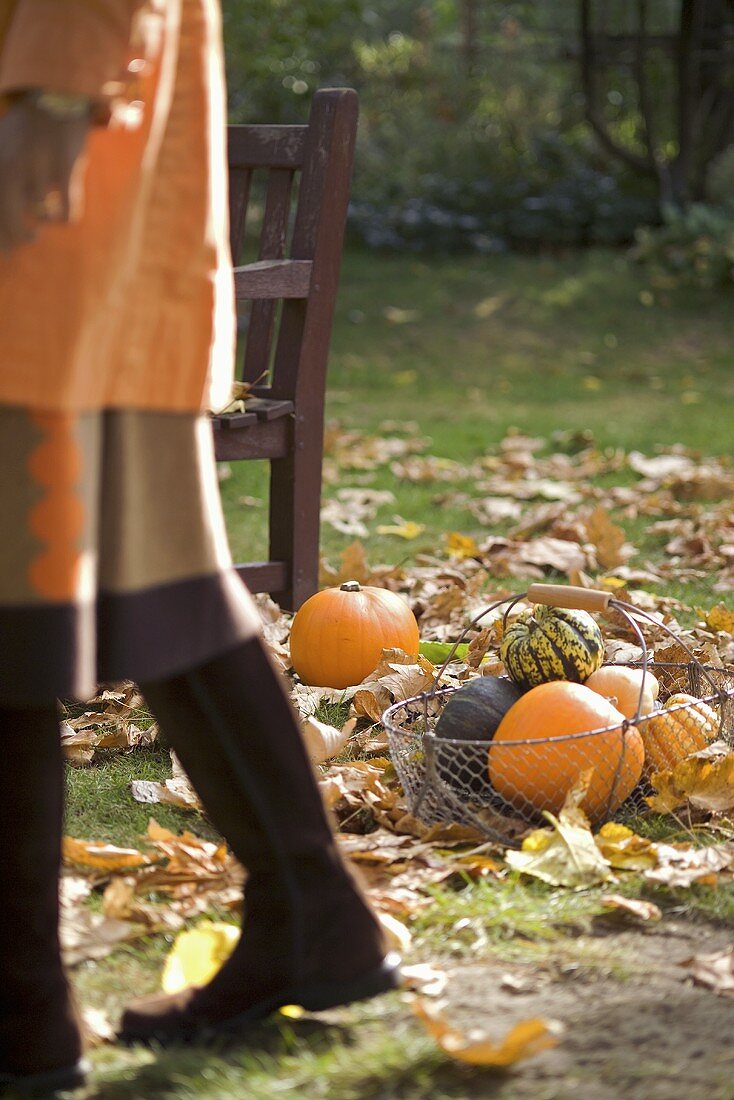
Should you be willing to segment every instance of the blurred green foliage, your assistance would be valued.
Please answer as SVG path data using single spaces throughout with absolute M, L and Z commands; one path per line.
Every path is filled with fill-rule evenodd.
M 648 268 L 653 286 L 665 290 L 678 286 L 694 286 L 707 289 L 734 285 L 734 205 L 720 205 L 692 204 L 684 211 L 668 206 L 663 210 L 663 224 L 658 227 L 643 227 L 638 230 L 636 245 L 632 252 L 633 258 Z
M 350 225 L 353 236 L 372 247 L 416 250 L 469 248 L 476 251 L 629 242 L 640 224 L 659 221 L 660 211 L 656 180 L 645 180 L 602 153 L 585 120 L 578 59 L 578 3 L 574 0 L 546 4 L 533 0 L 366 0 L 223 0 L 231 121 L 305 122 L 312 94 L 318 87 L 348 85 L 360 92 L 361 116 Z M 644 131 L 633 65 L 606 65 L 602 78 L 605 121 L 615 139 L 633 149 L 643 149 Z M 680 4 L 671 0 L 649 0 L 652 34 L 674 29 Z M 649 94 L 670 113 L 672 93 L 663 64 L 648 71 Z M 606 12 L 607 25 L 623 33 L 634 30 L 630 4 L 613 3 Z M 672 140 L 660 126 L 662 144 Z

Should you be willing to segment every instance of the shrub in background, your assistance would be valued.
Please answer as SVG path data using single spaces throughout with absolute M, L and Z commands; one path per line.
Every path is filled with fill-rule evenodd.
M 663 210 L 663 223 L 660 227 L 638 229 L 632 255 L 633 259 L 647 267 L 655 283 L 663 281 L 666 286 L 694 286 L 707 289 L 734 285 L 734 206 L 718 206 L 703 204 L 693 204 L 683 211 L 670 207 Z

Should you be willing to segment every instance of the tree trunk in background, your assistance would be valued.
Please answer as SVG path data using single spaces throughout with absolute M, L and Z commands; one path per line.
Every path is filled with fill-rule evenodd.
M 459 16 L 461 40 L 461 58 L 464 75 L 468 80 L 476 73 L 479 47 L 479 10 L 480 0 L 459 0 L 460 6 Z
M 594 0 L 579 0 L 579 19 L 581 73 L 586 119 L 606 152 L 639 174 L 657 177 L 660 202 L 684 208 L 688 203 L 704 198 L 707 167 L 713 158 L 734 141 L 734 90 L 729 86 L 732 70 L 730 47 L 734 30 L 734 0 L 681 0 L 677 31 L 671 38 L 673 47 L 671 104 L 674 114 L 667 128 L 655 114 L 665 109 L 653 102 L 648 73 L 650 46 L 648 39 L 648 20 L 650 6 L 647 0 L 638 0 L 635 57 L 631 70 L 637 87 L 641 126 L 642 149 L 625 144 L 611 132 L 604 113 L 601 80 L 604 64 L 610 61 L 600 46 L 614 42 L 614 36 L 607 37 L 594 28 Z M 661 132 L 672 131 L 678 148 L 672 157 L 664 153 Z

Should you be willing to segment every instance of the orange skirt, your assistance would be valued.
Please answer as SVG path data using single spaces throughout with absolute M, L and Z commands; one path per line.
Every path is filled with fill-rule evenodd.
M 0 554 L 0 706 L 38 705 L 59 697 L 89 699 L 99 681 L 163 679 L 200 664 L 256 634 L 260 619 L 251 597 L 232 568 L 220 505 L 210 421 L 205 417 L 188 414 L 116 411 L 78 415 L 39 414 L 7 407 L 0 409 L 0 496 L 5 520 Z

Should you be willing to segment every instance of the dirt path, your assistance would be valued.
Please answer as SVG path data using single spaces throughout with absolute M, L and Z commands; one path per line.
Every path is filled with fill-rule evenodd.
M 559 1046 L 517 1067 L 513 1073 L 493 1080 L 485 1077 L 466 1093 L 504 1100 L 620 1100 L 734 1100 L 734 1000 L 693 985 L 680 963 L 693 955 L 727 948 L 734 937 L 732 929 L 668 920 L 662 926 L 643 931 L 619 931 L 573 940 L 582 963 L 561 959 L 541 968 L 526 964 L 495 964 L 477 960 L 450 968 L 451 1021 L 475 1028 L 480 1020 L 490 1034 L 505 1032 L 512 1022 L 537 1015 L 561 1021 L 566 1030 Z

